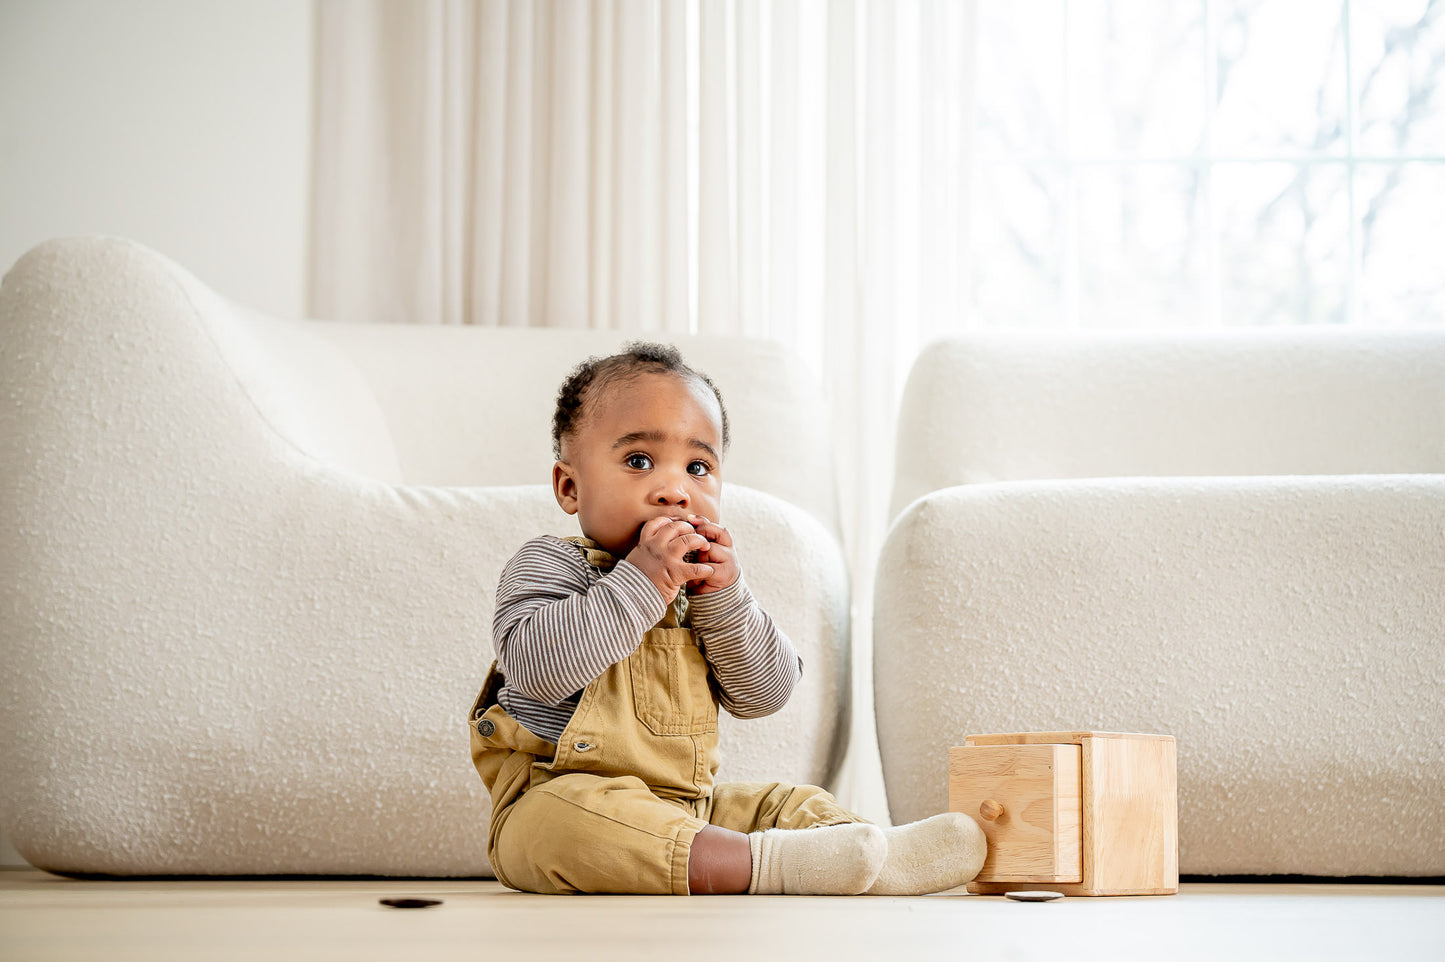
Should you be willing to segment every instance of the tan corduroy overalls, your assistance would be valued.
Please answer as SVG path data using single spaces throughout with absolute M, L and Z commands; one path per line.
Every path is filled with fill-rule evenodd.
M 688 855 L 694 835 L 707 823 L 745 833 L 772 828 L 797 829 L 865 820 L 844 809 L 822 788 L 774 783 L 713 783 L 718 767 L 718 701 L 709 667 L 686 620 L 686 599 L 680 597 L 630 656 L 613 665 L 587 686 L 557 745 L 517 724 L 495 700 L 503 681 L 495 662 L 469 714 L 472 759 L 493 800 L 487 852 L 499 880 L 515 889 L 547 894 L 580 893 L 688 894 Z M 589 563 L 610 569 L 612 558 L 589 542 L 577 539 Z

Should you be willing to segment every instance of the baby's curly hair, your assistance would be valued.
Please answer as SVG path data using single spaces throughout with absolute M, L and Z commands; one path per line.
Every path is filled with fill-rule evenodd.
M 574 368 L 559 389 L 552 427 L 553 456 L 561 460 L 563 439 L 575 432 L 585 416 L 584 407 L 589 399 L 608 386 L 650 373 L 670 373 L 678 376 L 695 378 L 711 389 L 718 402 L 721 413 L 722 446 L 725 453 L 730 440 L 728 416 L 721 392 L 707 375 L 688 366 L 674 345 L 634 340 L 626 345 L 621 353 L 605 357 L 591 357 Z

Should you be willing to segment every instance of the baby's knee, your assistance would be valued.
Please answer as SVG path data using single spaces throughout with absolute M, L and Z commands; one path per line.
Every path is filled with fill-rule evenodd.
M 795 829 L 868 821 L 839 804 L 831 793 L 817 786 L 802 784 L 751 782 L 720 784 L 715 791 L 711 823 L 743 832 L 759 831 L 776 828 Z

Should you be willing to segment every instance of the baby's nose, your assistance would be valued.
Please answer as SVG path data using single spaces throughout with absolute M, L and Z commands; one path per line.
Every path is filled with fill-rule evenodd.
M 654 493 L 654 503 L 671 505 L 686 506 L 689 500 L 686 488 L 681 482 L 665 482 Z

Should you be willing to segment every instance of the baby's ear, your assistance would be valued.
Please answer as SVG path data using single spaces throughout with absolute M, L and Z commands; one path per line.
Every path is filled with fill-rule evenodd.
M 552 484 L 555 498 L 560 507 L 568 514 L 575 514 L 579 511 L 577 482 L 570 465 L 566 461 L 559 460 L 554 463 L 552 475 Z

